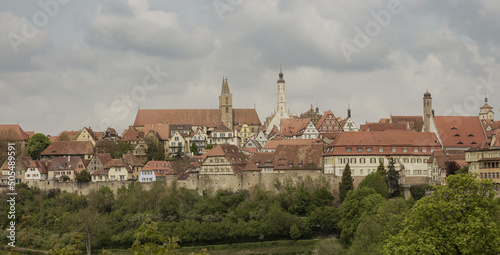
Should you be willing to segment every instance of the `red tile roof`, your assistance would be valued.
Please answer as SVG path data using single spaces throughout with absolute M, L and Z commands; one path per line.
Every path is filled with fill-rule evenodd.
M 210 157 L 225 157 L 231 165 L 233 169 L 234 174 L 242 174 L 241 170 L 242 171 L 248 161 L 248 157 L 235 145 L 223 144 L 218 145 L 212 150 L 206 154 L 206 158 L 204 162 Z
M 219 109 L 139 109 L 133 126 L 144 126 L 147 124 L 159 123 L 170 124 L 190 124 L 195 126 L 216 127 L 221 123 L 221 113 Z M 255 109 L 233 109 L 233 121 L 236 127 L 239 124 L 260 125 L 261 123 Z
M 108 169 L 112 167 L 123 167 L 130 173 L 134 171 L 130 168 L 129 164 L 127 164 L 123 158 L 119 158 L 121 159 L 113 159 L 108 162 L 103 168 Z
M 318 170 L 322 169 L 323 144 L 310 144 L 308 145 L 280 145 L 276 150 L 273 160 L 272 164 L 275 170 L 302 170 L 300 169 Z
M 48 171 L 71 170 L 75 170 L 82 161 L 80 157 L 55 157 L 52 161 L 48 169 Z
M 28 167 L 31 168 L 37 168 L 41 175 L 42 174 L 47 174 L 48 172 L 50 162 L 46 160 L 32 160 Z
M 234 131 L 223 123 L 221 123 L 218 127 L 213 130 L 213 132 L 231 132 Z
M 275 149 L 280 145 L 306 145 L 311 144 L 316 142 L 312 139 L 280 139 L 278 140 L 274 139 L 269 141 L 268 141 L 264 147 L 262 148 L 266 150 Z
M 468 148 L 473 147 L 478 144 L 482 142 L 486 137 L 478 117 L 476 116 L 435 116 L 434 121 L 438 135 L 442 143 L 445 148 Z
M 431 132 L 415 132 L 393 131 L 362 131 L 358 132 L 342 132 L 337 139 L 332 142 L 327 150 L 326 155 L 355 155 L 359 154 L 364 155 L 376 155 L 380 154 L 387 155 L 399 155 L 403 154 L 416 155 L 430 155 L 432 149 L 440 149 L 441 145 L 438 140 L 435 134 Z M 371 147 L 371 152 L 367 151 L 367 147 Z M 379 152 L 378 148 L 383 148 L 383 152 Z M 396 148 L 396 152 L 392 152 L 392 148 Z M 415 147 L 419 152 L 414 152 Z M 361 148 L 361 152 L 358 152 L 358 148 Z M 404 148 L 406 148 L 407 152 L 404 152 Z M 425 148 L 426 152 L 421 151 Z M 349 147 L 351 151 L 347 151 Z
M 90 141 L 64 141 L 62 142 L 55 142 L 50 145 L 40 154 L 43 156 L 66 155 L 94 155 L 94 147 Z
M 97 153 L 96 155 L 99 160 L 100 161 L 102 165 L 106 165 L 112 158 L 110 154 L 108 153 Z
M 390 130 L 409 131 L 415 131 L 411 129 L 409 129 L 408 123 L 404 122 L 400 122 L 402 123 L 367 123 L 363 125 L 360 125 L 360 130 L 363 131 L 383 131 Z
M 391 119 L 392 123 L 408 123 L 410 127 L 410 129 L 412 129 L 418 132 L 421 132 L 423 128 L 424 123 L 423 118 L 422 116 L 391 116 Z
M 155 132 L 160 140 L 162 141 L 166 141 L 169 139 L 170 135 L 170 125 L 166 124 L 146 124 L 143 130 L 145 135 L 146 135 L 150 132 Z
M 285 137 L 301 136 L 303 134 L 311 120 L 307 118 L 302 119 L 292 118 L 285 118 L 281 119 L 281 134 Z
M 139 158 L 136 157 L 133 153 L 129 151 L 125 155 L 124 153 L 122 157 L 124 160 L 124 162 L 133 167 L 143 167 L 144 165 Z
M 77 138 L 81 131 L 63 131 L 59 136 L 59 140 L 57 141 L 73 141 Z
M 141 137 L 141 136 L 133 126 L 129 126 L 129 128 L 124 130 L 123 134 L 122 135 L 121 141 L 133 141 L 135 142 L 140 141 Z
M 0 135 L 3 139 L 15 141 L 27 141 L 29 138 L 28 134 L 25 133 L 19 125 L 15 125 L 5 124 L 4 125 L 0 125 Z

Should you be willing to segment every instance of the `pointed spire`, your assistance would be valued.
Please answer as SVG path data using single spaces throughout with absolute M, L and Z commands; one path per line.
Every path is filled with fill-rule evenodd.
M 280 65 L 279 81 L 281 82 L 284 82 L 282 70 L 281 64 Z
M 351 111 L 350 104 L 349 102 L 347 111 L 348 113 L 348 118 L 351 118 Z
M 488 102 L 488 99 L 486 93 L 485 95 L 485 104 L 489 103 Z
M 230 94 L 230 90 L 228 84 L 227 77 L 223 77 L 222 87 L 222 91 L 221 94 Z

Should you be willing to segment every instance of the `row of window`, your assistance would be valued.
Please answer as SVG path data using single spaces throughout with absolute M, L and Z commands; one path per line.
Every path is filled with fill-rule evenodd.
M 357 164 L 359 161 L 359 164 L 365 164 L 366 162 L 366 158 L 338 158 L 338 163 L 341 164 L 348 164 L 346 163 L 353 164 Z M 402 158 L 402 163 L 425 163 L 423 159 L 421 158 Z M 368 163 L 374 164 L 384 162 L 384 158 L 374 158 L 370 158 Z M 393 159 L 395 164 L 401 163 L 399 158 L 394 158 L 396 159 Z
M 364 148 L 362 147 L 356 147 L 357 152 L 363 152 L 364 150 Z M 373 151 L 372 147 L 365 147 L 366 152 L 371 152 Z M 352 149 L 354 148 L 348 147 L 346 147 L 346 152 L 352 152 Z M 424 153 L 428 152 L 427 151 L 427 148 L 422 148 L 420 151 Z M 414 148 L 413 151 L 414 153 L 418 153 L 419 151 L 419 149 L 418 148 Z M 390 150 L 394 153 L 398 152 L 397 151 L 397 148 L 393 148 Z M 384 152 L 384 148 L 378 148 L 379 153 L 380 152 Z M 408 152 L 408 148 L 403 148 L 403 152 Z M 331 151 L 329 152 L 333 151 L 333 148 L 330 148 Z M 431 149 L 431 152 L 435 151 L 433 150 L 435 149 Z
M 212 133 L 212 134 L 214 138 L 218 137 L 222 137 L 222 138 L 226 137 L 225 133 Z M 232 136 L 231 132 L 230 134 L 229 132 L 227 135 L 228 138 L 231 138 Z M 220 135 L 217 135 L 218 134 Z
M 406 176 L 415 175 L 428 175 L 429 171 L 427 170 L 405 170 L 405 174 Z M 376 169 L 366 169 L 366 171 L 363 169 L 355 170 L 357 169 L 352 169 L 352 175 L 364 175 L 366 172 L 366 176 L 367 175 L 371 173 L 376 172 Z M 341 176 L 343 174 L 343 170 L 339 170 Z
M 490 173 L 480 173 L 480 178 L 483 179 L 499 179 L 500 177 L 500 173 L 498 172 L 494 172 Z

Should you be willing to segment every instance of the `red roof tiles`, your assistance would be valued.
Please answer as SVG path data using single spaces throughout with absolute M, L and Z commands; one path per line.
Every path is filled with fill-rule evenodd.
M 434 121 L 437 133 L 442 143 L 445 148 L 468 148 L 473 147 L 478 144 L 482 142 L 486 137 L 478 117 L 476 116 L 435 116 Z

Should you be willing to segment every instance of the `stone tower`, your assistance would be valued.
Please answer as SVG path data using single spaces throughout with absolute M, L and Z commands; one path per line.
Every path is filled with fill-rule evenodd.
M 222 122 L 227 126 L 233 129 L 233 116 L 232 99 L 232 95 L 230 91 L 227 79 L 223 77 L 222 88 L 221 94 L 219 98 L 219 107 L 221 115 L 221 122 Z
M 485 104 L 481 107 L 480 108 L 479 119 L 482 120 L 486 121 L 488 123 L 493 121 L 494 119 L 494 114 L 493 107 L 489 105 L 488 104 L 488 99 L 489 98 L 485 97 Z
M 277 95 L 278 96 L 277 113 L 281 115 L 283 118 L 283 115 L 287 115 L 286 101 L 285 98 L 285 80 L 283 79 L 283 75 L 281 67 L 280 66 L 279 80 L 278 78 L 277 84 L 278 88 Z
M 430 94 L 427 90 L 425 94 L 424 92 L 423 105 L 423 110 L 424 116 L 423 114 L 424 122 L 423 132 L 431 132 L 430 128 L 430 124 L 433 113 L 432 106 L 432 101 L 431 92 Z

